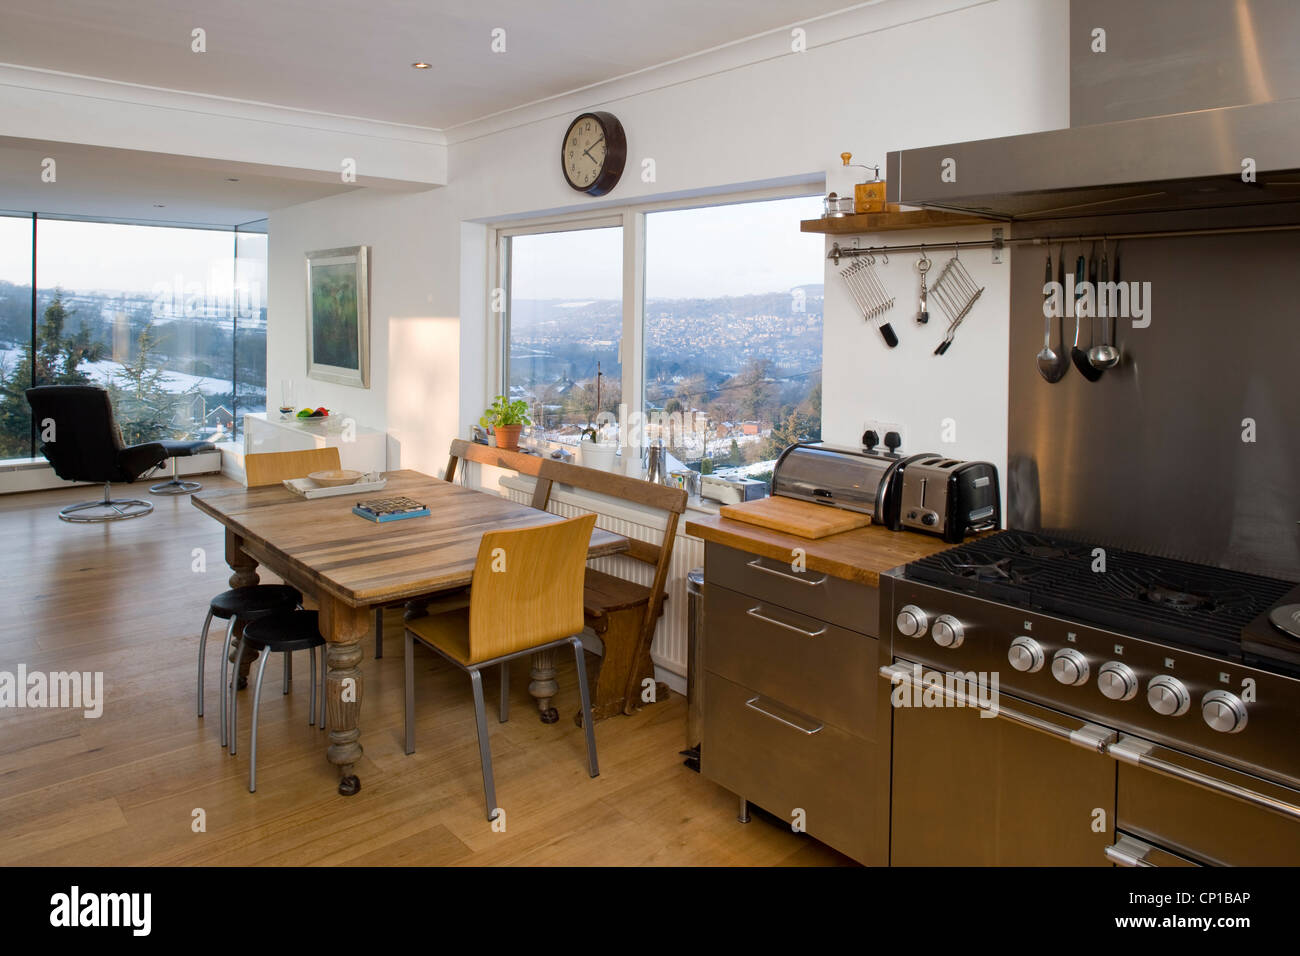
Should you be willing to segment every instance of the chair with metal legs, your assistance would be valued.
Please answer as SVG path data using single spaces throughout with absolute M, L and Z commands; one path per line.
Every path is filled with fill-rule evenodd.
M 220 745 L 227 746 L 227 699 L 230 692 L 229 659 L 234 627 L 239 623 L 246 625 L 272 614 L 291 611 L 300 606 L 302 597 L 298 590 L 289 586 L 268 584 L 243 587 L 225 591 L 212 599 L 202 628 L 199 645 L 197 684 L 198 716 L 204 717 L 205 677 L 205 659 L 210 625 L 214 617 L 228 622 L 221 656 Z M 292 673 L 291 658 L 286 654 L 284 692 L 288 692 Z M 238 682 L 238 669 L 234 679 Z
M 250 734 L 250 759 L 249 792 L 256 792 L 257 739 L 261 692 L 266 664 L 273 652 L 284 652 L 288 661 L 293 651 L 308 650 L 311 670 L 311 688 L 309 698 L 309 726 L 317 726 L 317 684 L 316 649 L 321 647 L 319 677 L 319 728 L 326 730 L 326 708 L 325 691 L 326 663 L 325 642 L 319 631 L 319 620 L 317 611 L 296 610 L 266 616 L 246 626 L 236 656 L 237 670 L 247 650 L 262 651 L 253 690 L 252 719 Z M 236 754 L 238 702 L 235 696 L 231 703 L 230 754 Z
M 419 641 L 470 675 L 488 821 L 495 819 L 497 809 L 481 671 L 499 665 L 501 677 L 500 722 L 508 720 L 509 661 L 567 644 L 574 649 L 590 777 L 599 774 L 582 640 L 584 575 L 595 515 L 588 515 L 539 526 L 486 533 L 482 539 L 468 597 L 461 595 L 429 605 L 428 616 L 408 621 L 405 632 L 405 753 L 414 752 L 414 643 Z

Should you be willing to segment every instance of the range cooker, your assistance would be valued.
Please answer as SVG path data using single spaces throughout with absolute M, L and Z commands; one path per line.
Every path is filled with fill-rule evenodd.
M 890 634 L 893 662 L 880 671 L 894 686 L 891 859 L 894 863 L 1041 864 L 1300 864 L 1300 588 L 1289 582 L 1025 532 L 1004 531 L 917 561 L 882 577 L 882 635 Z

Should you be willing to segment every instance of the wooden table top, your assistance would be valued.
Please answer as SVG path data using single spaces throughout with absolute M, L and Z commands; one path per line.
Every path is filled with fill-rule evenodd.
M 190 497 L 197 508 L 217 519 L 256 551 L 264 552 L 347 604 L 358 607 L 394 602 L 470 585 L 482 534 L 488 531 L 526 527 L 561 520 L 559 516 L 410 470 L 387 472 L 387 485 L 382 491 L 306 500 L 279 485 L 199 493 Z M 408 496 L 430 507 L 430 516 L 379 523 L 362 518 L 350 511 L 358 499 L 397 496 Z M 627 538 L 598 529 L 591 535 L 591 558 L 627 550 Z
M 807 569 L 875 587 L 879 586 L 880 573 L 955 546 L 939 538 L 915 532 L 893 532 L 880 525 L 873 525 L 816 539 L 805 538 L 720 516 L 711 516 L 690 520 L 686 524 L 685 533 L 705 540 L 781 561 L 791 562 L 793 549 L 802 548 L 806 557 Z

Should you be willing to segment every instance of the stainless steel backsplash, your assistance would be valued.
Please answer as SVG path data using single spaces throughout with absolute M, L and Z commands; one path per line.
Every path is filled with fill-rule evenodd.
M 1151 283 L 1151 324 L 1133 329 L 1130 319 L 1117 321 L 1122 363 L 1091 384 L 1073 368 L 1054 386 L 1037 374 L 1034 358 L 1043 345 L 1043 247 L 1019 246 L 1012 255 L 1009 408 L 1008 527 L 1030 530 L 1053 530 L 1120 547 L 1300 581 L 1300 232 L 1122 241 L 1118 247 L 1122 281 Z M 1071 271 L 1081 246 L 1066 243 L 1067 271 Z M 1246 418 L 1254 421 L 1254 442 L 1242 441 Z M 1074 338 L 1073 319 L 1065 319 L 1067 347 Z

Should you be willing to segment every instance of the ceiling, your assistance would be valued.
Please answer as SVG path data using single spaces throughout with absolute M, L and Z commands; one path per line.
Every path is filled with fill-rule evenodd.
M 269 210 L 334 195 L 359 187 L 334 181 L 314 182 L 269 175 L 248 168 L 134 151 L 0 138 L 0 209 L 16 212 L 38 212 L 51 215 L 232 226 L 264 218 Z M 42 182 L 42 160 L 57 155 L 56 182 Z
M 524 104 L 568 92 L 854 5 L 838 0 L 352 0 L 5 0 L 0 41 L 0 62 L 293 108 L 444 129 Z M 206 53 L 191 52 L 191 30 L 205 30 Z M 492 30 L 505 29 L 505 53 L 492 52 Z M 422 59 L 434 67 L 418 71 L 409 64 Z

